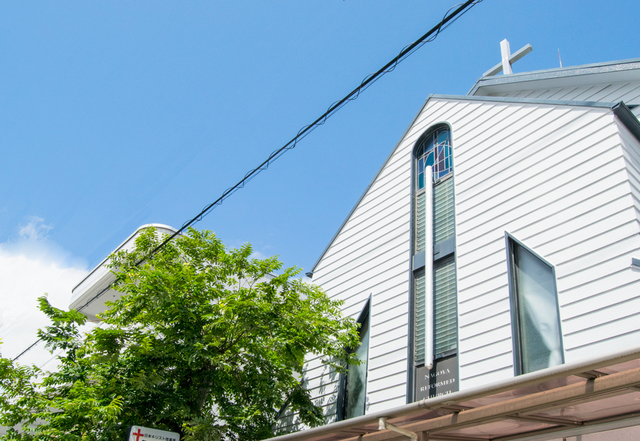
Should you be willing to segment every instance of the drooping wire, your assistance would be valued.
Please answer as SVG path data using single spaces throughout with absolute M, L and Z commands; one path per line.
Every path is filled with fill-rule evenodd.
M 350 101 L 356 100 L 360 94 L 387 73 L 394 71 L 399 64 L 424 45 L 435 40 L 441 32 L 447 28 L 474 6 L 484 0 L 469 0 L 463 3 L 455 5 L 448 10 L 440 22 L 414 42 L 404 47 L 395 57 L 374 73 L 365 77 L 357 87 L 344 97 L 330 105 L 328 109 L 312 123 L 301 128 L 294 137 L 281 147 L 270 154 L 268 158 L 255 168 L 245 174 L 243 178 L 233 186 L 225 190 L 219 198 L 206 206 L 194 217 L 187 221 L 175 232 L 167 237 L 146 256 L 138 261 L 137 266 L 152 257 L 172 240 L 193 224 L 200 221 L 217 206 L 247 184 L 250 180 L 269 167 L 272 163 L 289 150 L 294 149 L 298 143 L 318 127 L 326 123 L 329 118 Z M 112 284 L 101 290 L 84 304 L 76 310 L 82 311 L 111 288 Z M 40 338 L 12 360 L 15 361 L 39 343 Z
M 405 47 L 399 54 L 373 74 L 368 75 L 358 86 L 343 98 L 333 103 L 327 111 L 310 124 L 300 129 L 295 137 L 274 152 L 258 166 L 246 174 L 243 179 L 223 192 L 221 196 L 215 201 L 203 208 L 201 212 L 185 223 L 174 233 L 168 237 L 148 254 L 147 258 L 151 257 L 170 241 L 191 225 L 201 220 L 220 204 L 261 172 L 267 169 L 270 165 L 287 151 L 295 148 L 298 143 L 319 126 L 324 124 L 329 118 L 348 102 L 357 99 L 361 92 L 365 90 L 383 75 L 394 70 L 396 66 L 423 45 L 436 39 L 440 32 L 446 28 L 476 4 L 484 0 L 469 0 L 464 3 L 451 7 L 439 23 L 413 43 Z M 458 6 L 454 12 L 450 14 L 450 11 Z

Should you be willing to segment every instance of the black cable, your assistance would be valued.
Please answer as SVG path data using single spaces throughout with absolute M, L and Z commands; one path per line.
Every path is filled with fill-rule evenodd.
M 393 71 L 398 64 L 420 47 L 426 43 L 434 40 L 440 32 L 471 7 L 484 0 L 468 0 L 457 8 L 452 14 L 448 15 L 454 7 L 449 9 L 439 24 L 434 27 L 413 43 L 407 46 L 394 58 L 373 74 L 365 77 L 361 84 L 343 98 L 330 106 L 327 111 L 310 124 L 300 129 L 296 136 L 280 148 L 272 152 L 270 156 L 257 167 L 246 174 L 244 178 L 233 186 L 224 191 L 222 195 L 215 201 L 207 206 L 196 216 L 183 224 L 181 228 L 167 238 L 150 253 L 147 258 L 151 257 L 170 241 L 191 225 L 201 220 L 218 205 L 238 190 L 254 177 L 262 171 L 267 169 L 269 165 L 287 151 L 295 148 L 298 142 L 320 125 L 324 124 L 326 120 L 349 101 L 357 99 L 360 93 L 376 81 L 385 73 Z
M 385 74 L 394 71 L 397 65 L 425 44 L 436 39 L 439 34 L 475 5 L 484 0 L 469 0 L 463 3 L 453 6 L 445 14 L 441 21 L 418 39 L 401 50 L 399 54 L 374 73 L 365 77 L 359 85 L 343 98 L 333 103 L 323 114 L 310 124 L 300 129 L 295 137 L 278 149 L 272 152 L 268 158 L 255 168 L 247 173 L 238 183 L 224 191 L 218 199 L 203 208 L 201 212 L 183 224 L 178 230 L 168 237 L 156 247 L 144 258 L 138 261 L 135 265 L 139 265 L 153 256 L 169 242 L 193 224 L 200 221 L 216 207 L 260 173 L 268 168 L 270 164 L 276 160 L 287 151 L 296 147 L 297 143 L 318 127 L 347 103 L 358 98 L 361 92 L 365 90 Z M 81 311 L 105 292 L 111 288 L 111 284 L 95 295 L 76 311 Z M 39 340 L 13 359 L 14 361 L 35 346 Z M 456 6 L 457 8 L 453 13 L 449 14 Z

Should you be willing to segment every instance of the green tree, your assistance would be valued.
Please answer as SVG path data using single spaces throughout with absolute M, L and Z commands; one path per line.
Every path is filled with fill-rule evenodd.
M 145 259 L 163 238 L 150 228 L 137 239 L 134 252 L 117 252 L 110 260 L 116 278 L 115 289 L 123 293 L 122 298 L 109 304 L 109 309 L 101 315 L 105 324 L 82 336 L 78 329 L 86 318 L 76 311 L 65 312 L 52 307 L 43 297 L 40 301 L 41 308 L 54 322 L 39 334 L 51 350 L 62 350 L 58 372 L 43 372 L 34 367 L 21 367 L 3 358 L 0 365 L 0 425 L 22 428 L 8 432 L 4 439 L 121 440 L 128 426 L 139 425 L 180 432 L 183 439 L 202 440 L 231 439 L 256 440 L 274 436 L 278 413 L 286 406 L 299 413 L 302 421 L 312 426 L 322 423 L 321 410 L 313 404 L 300 376 L 306 353 L 322 354 L 327 362 L 357 362 L 345 348 L 357 345 L 358 333 L 355 321 L 341 317 L 340 302 L 330 300 L 319 288 L 296 279 L 298 268 L 283 269 L 277 258 L 251 259 L 251 245 L 229 251 L 213 233 L 191 229 L 166 245 L 150 259 Z

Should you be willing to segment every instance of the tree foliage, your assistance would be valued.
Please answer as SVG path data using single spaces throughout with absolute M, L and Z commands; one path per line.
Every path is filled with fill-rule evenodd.
M 35 367 L 21 367 L 6 359 L 0 361 L 0 424 L 18 429 L 9 431 L 4 439 L 121 440 L 128 426 L 137 425 L 179 432 L 187 440 L 245 439 L 258 440 L 275 435 L 277 415 L 286 407 L 299 414 L 302 421 L 311 426 L 323 423 L 321 412 L 313 403 L 301 380 L 305 354 L 320 354 L 329 362 L 354 358 L 345 348 L 357 345 L 358 335 L 354 321 L 341 317 L 340 302 L 330 300 L 319 288 L 296 279 L 298 268 L 283 269 L 277 258 L 251 259 L 251 245 L 229 250 L 210 232 L 191 229 L 168 244 L 150 259 L 145 259 L 162 238 L 150 228 L 137 238 L 134 252 L 117 252 L 110 260 L 116 278 L 115 289 L 124 294 L 101 315 L 103 325 L 82 336 L 78 329 L 86 317 L 75 311 L 65 312 L 52 307 L 44 298 L 40 299 L 41 309 L 52 319 L 52 325 L 39 333 L 50 349 L 62 351 L 57 372 L 43 372 Z

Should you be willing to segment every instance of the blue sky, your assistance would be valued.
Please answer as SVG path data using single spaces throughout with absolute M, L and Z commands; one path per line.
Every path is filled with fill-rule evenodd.
M 179 227 L 350 90 L 434 25 L 454 3 L 448 1 L 314 0 L 276 0 L 268 1 L 187 1 L 1 2 L 0 9 L 0 264 L 4 269 L 0 299 L 23 298 L 22 307 L 53 287 L 62 307 L 76 282 L 140 225 L 155 222 Z M 364 93 L 195 226 L 215 231 L 231 247 L 250 241 L 261 255 L 279 254 L 285 265 L 310 269 L 430 93 L 465 94 L 485 71 L 500 61 L 499 41 L 508 38 L 513 52 L 529 42 L 535 50 L 513 66 L 516 73 L 558 67 L 558 48 L 565 66 L 640 57 L 640 42 L 635 32 L 640 11 L 639 1 L 602 1 L 485 0 Z M 3 306 L 0 336 L 7 330 L 9 319 L 23 313 L 19 306 Z

